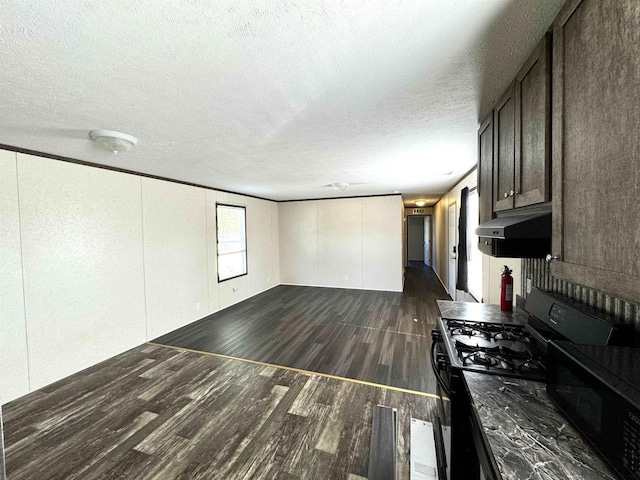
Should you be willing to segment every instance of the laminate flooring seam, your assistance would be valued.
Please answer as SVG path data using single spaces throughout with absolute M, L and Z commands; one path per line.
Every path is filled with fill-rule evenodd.
M 441 398 L 445 401 L 449 401 L 448 397 L 430 393 L 402 388 L 398 387 L 345 377 L 323 373 L 286 366 L 268 363 L 204 351 L 195 350 L 187 348 L 151 342 L 146 342 L 147 345 L 158 347 L 193 353 L 221 358 L 223 359 L 234 360 L 261 366 L 290 371 L 307 375 L 333 379 L 348 382 L 405 393 L 417 395 L 437 399 Z

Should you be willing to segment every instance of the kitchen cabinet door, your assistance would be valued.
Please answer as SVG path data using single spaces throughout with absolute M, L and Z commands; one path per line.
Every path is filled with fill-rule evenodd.
M 478 176 L 479 212 L 479 223 L 481 224 L 493 218 L 493 122 L 493 110 L 482 123 L 478 132 Z M 486 238 L 480 237 L 478 246 L 481 251 L 486 254 L 491 254 L 492 245 L 490 240 Z
M 515 170 L 514 204 L 516 208 L 550 201 L 550 95 L 550 55 L 551 35 L 547 33 L 516 77 L 515 84 Z
M 553 111 L 552 115 L 553 209 L 553 254 L 559 258 L 551 264 L 554 276 L 636 302 L 640 301 L 640 208 L 638 204 L 640 177 L 640 45 L 640 3 L 636 0 L 568 0 L 553 25 Z
M 512 84 L 507 90 L 494 109 L 494 139 L 493 206 L 495 212 L 514 208 L 514 177 L 515 155 L 515 102 L 514 88 Z

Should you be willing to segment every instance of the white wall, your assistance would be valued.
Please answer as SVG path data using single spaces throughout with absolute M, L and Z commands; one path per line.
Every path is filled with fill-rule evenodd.
M 24 306 L 19 213 L 16 153 L 12 152 L 0 151 L 0 401 L 5 402 L 20 395 L 29 390 L 29 379 L 26 328 Z
M 147 323 L 147 338 L 153 339 L 200 318 L 217 309 L 217 300 L 212 309 L 209 305 L 207 223 L 206 190 L 189 186 L 148 178 L 141 178 L 142 188 L 142 213 L 144 233 L 144 264 Z
M 279 208 L 280 240 L 280 267 L 282 283 L 303 285 L 381 290 L 402 291 L 402 207 L 401 196 L 394 196 L 323 200 L 280 203 Z
M 0 394 L 2 403 L 11 400 L 244 299 L 279 284 L 278 209 L 277 203 L 12 152 L 0 151 L 0 346 Z M 248 275 L 218 284 L 216 266 L 215 201 L 247 206 Z
M 37 389 L 146 341 L 140 178 L 134 176 L 26 155 L 18 154 L 18 173 L 27 332 L 31 390 Z
M 355 198 L 350 199 L 342 199 L 318 201 L 318 249 L 319 285 L 341 287 L 362 288 L 363 243 L 362 228 L 362 200 Z
M 397 201 L 394 197 L 372 197 L 362 199 L 363 272 L 363 288 L 370 290 L 379 290 L 402 291 L 403 285 L 404 270 L 402 260 L 403 225 L 402 210 L 402 203 Z
M 451 203 L 459 203 L 462 189 L 466 187 L 473 188 L 477 186 L 477 173 L 475 169 L 454 187 L 441 198 L 434 208 L 435 242 L 434 269 L 444 286 L 448 285 L 448 208 Z M 483 255 L 483 295 L 482 302 L 495 304 L 499 303 L 500 295 L 500 272 L 503 265 L 507 265 L 513 270 L 514 284 L 514 305 L 515 303 L 515 294 L 521 294 L 521 259 L 499 258 Z M 472 297 L 461 291 L 456 291 L 455 298 L 460 301 L 473 301 Z M 459 208 L 457 210 L 456 226 L 458 224 Z
M 303 201 L 299 202 L 287 202 L 278 204 L 280 247 L 280 267 L 281 281 L 288 284 L 309 285 L 320 285 L 319 276 L 318 253 L 318 201 Z

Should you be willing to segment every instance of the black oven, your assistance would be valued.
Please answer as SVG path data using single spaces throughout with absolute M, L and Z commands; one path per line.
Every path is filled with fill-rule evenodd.
M 623 479 L 640 480 L 640 353 L 637 349 L 621 347 L 584 345 L 578 345 L 567 342 L 550 342 L 548 352 L 550 358 L 548 376 L 547 391 L 566 416 L 611 466 Z
M 438 467 L 438 480 L 473 479 L 481 478 L 480 466 L 483 462 L 478 457 L 477 450 L 474 444 L 472 417 L 472 411 L 463 375 L 463 371 L 452 366 L 441 332 L 442 326 L 440 321 L 437 330 L 432 331 L 431 363 L 440 396 L 435 432 L 436 448 Z
M 529 295 L 525 306 L 526 316 L 506 316 L 492 311 L 490 306 L 485 306 L 482 314 L 473 313 L 481 309 L 465 309 L 464 304 L 453 302 L 449 305 L 440 305 L 443 316 L 437 319 L 436 330 L 432 331 L 431 363 L 439 391 L 449 400 L 440 402 L 440 420 L 443 425 L 450 425 L 450 440 L 443 439 L 450 448 L 451 461 L 441 468 L 451 480 L 497 479 L 502 478 L 487 443 L 486 434 L 474 409 L 464 378 L 464 372 L 491 374 L 540 382 L 546 382 L 548 365 L 555 363 L 547 355 L 547 345 L 552 341 L 569 341 L 604 345 L 625 338 L 623 327 L 615 319 L 599 317 L 595 312 L 561 296 L 534 288 Z M 596 438 L 605 423 L 609 426 L 615 422 L 606 417 L 597 417 L 603 410 L 601 397 L 580 389 L 584 394 L 580 403 L 574 410 L 577 416 L 582 415 L 583 429 L 592 431 Z M 633 430 L 632 419 L 639 419 L 636 427 L 640 428 L 640 414 L 633 413 L 626 419 L 629 438 L 640 438 L 640 431 Z M 555 392 L 557 397 L 565 397 L 565 407 L 569 408 L 568 402 L 577 397 L 566 386 Z M 636 461 L 635 453 L 627 458 L 627 463 Z M 555 370 L 559 376 L 566 377 L 568 373 Z M 633 364 L 640 369 L 640 360 Z M 630 444 L 625 442 L 627 450 Z

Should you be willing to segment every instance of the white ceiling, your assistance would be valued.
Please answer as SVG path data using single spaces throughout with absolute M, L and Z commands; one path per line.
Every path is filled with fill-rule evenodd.
M 0 11 L 0 143 L 276 200 L 390 193 L 396 190 L 408 195 L 443 194 L 475 165 L 477 121 L 507 85 L 550 24 L 564 0 L 216 0 L 110 0 L 106 2 L 61 0 L 5 0 Z M 116 156 L 98 149 L 88 138 L 89 129 L 116 129 L 139 137 L 139 144 L 130 152 Z M 355 184 L 342 194 L 327 186 L 334 181 Z

